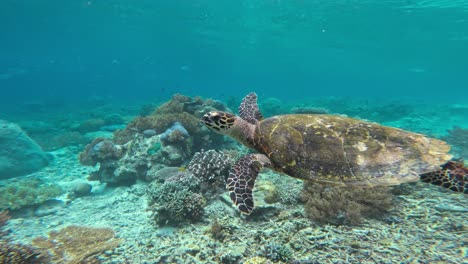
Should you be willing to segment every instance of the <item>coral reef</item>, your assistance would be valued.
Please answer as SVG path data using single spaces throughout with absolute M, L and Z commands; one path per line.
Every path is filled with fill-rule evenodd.
M 248 259 L 244 261 L 244 264 L 269 264 L 273 263 L 266 258 L 262 257 L 255 256 L 257 257 L 253 257 Z
M 453 151 L 456 156 L 463 158 L 467 160 L 468 160 L 468 129 L 455 126 L 451 129 L 447 131 L 448 135 L 444 136 L 442 139 L 444 140 L 453 146 L 454 146 L 454 150 Z
M 224 188 L 225 182 L 225 178 L 227 178 L 230 169 L 234 161 L 227 155 L 221 152 L 215 150 L 211 150 L 205 151 L 203 149 L 199 152 L 195 153 L 187 168 L 188 170 L 201 180 L 202 184 L 202 188 L 204 191 L 209 191 L 216 192 L 216 190 L 220 188 Z
M 328 186 L 317 183 L 305 182 L 303 191 L 301 195 L 301 199 L 305 204 L 305 209 L 309 218 L 319 223 L 329 223 L 337 225 L 357 225 L 362 223 L 364 217 L 381 217 L 383 213 L 389 210 L 392 206 L 392 195 L 387 187 L 364 188 L 350 187 L 342 187 Z
M 238 229 L 232 222 L 231 219 L 227 218 L 220 220 L 218 218 L 214 218 L 212 221 L 211 225 L 208 232 L 213 239 L 222 242 L 227 238 L 232 235 L 235 230 Z
M 10 264 L 39 264 L 50 263 L 50 260 L 48 256 L 43 254 L 34 248 L 26 245 L 19 244 L 8 242 L 9 241 L 0 240 L 0 263 Z
M 147 190 L 147 194 L 149 198 L 149 203 L 152 209 L 155 213 L 155 220 L 160 225 L 172 225 L 177 226 L 187 222 L 195 222 L 201 219 L 203 215 L 203 209 L 206 203 L 205 199 L 199 192 L 200 187 L 199 180 L 190 173 L 180 173 L 165 180 L 162 184 L 157 181 L 153 181 L 149 186 Z
M 175 122 L 174 124 L 163 133 L 160 135 L 160 139 L 163 144 L 168 145 L 172 145 L 184 140 L 189 137 L 189 134 L 186 129 L 182 125 L 180 122 Z
M 279 193 L 277 188 L 271 181 L 267 181 L 263 180 L 258 182 L 256 185 L 256 191 L 261 192 L 263 192 L 263 199 L 266 204 L 271 204 L 280 201 Z
M 24 245 L 16 243 L 12 243 L 6 236 L 8 232 L 2 229 L 6 224 L 10 218 L 8 211 L 0 211 L 0 263 L 25 264 L 40 264 L 49 262 L 48 256 L 42 254 L 34 248 Z
M 53 184 L 47 184 L 42 181 L 38 179 L 26 179 L 17 181 L 5 186 L 0 186 L 0 210 L 14 210 L 30 206 L 38 205 L 44 202 L 49 199 L 54 198 L 62 194 L 63 190 L 57 185 Z
M 80 153 L 79 157 L 81 164 L 89 166 L 94 166 L 98 163 L 104 163 L 109 161 L 113 161 L 117 160 L 122 157 L 125 150 L 122 146 L 114 144 L 112 141 L 104 138 L 95 138 L 91 143 L 87 145 L 84 151 Z
M 204 127 L 200 125 L 199 117 L 207 111 L 217 109 L 227 109 L 224 105 L 216 101 L 210 100 L 203 100 L 199 97 L 193 98 L 176 94 L 171 100 L 161 105 L 151 115 L 136 117 L 125 129 L 116 131 L 112 140 L 103 138 L 95 138 L 80 154 L 80 161 L 83 165 L 92 166 L 99 164 L 99 169 L 90 175 L 89 180 L 96 180 L 113 185 L 125 185 L 132 184 L 138 179 L 149 179 L 153 173 L 167 166 L 174 167 L 180 167 L 185 166 L 194 151 L 204 146 L 215 146 L 219 148 L 224 140 L 222 136 L 211 133 Z
M 163 133 L 160 136 L 161 143 L 165 146 L 171 146 L 177 149 L 177 152 L 181 154 L 184 159 L 188 158 L 191 154 L 192 147 L 193 143 L 191 138 L 188 132 L 183 125 L 179 122 L 175 122 L 174 124 Z
M 121 243 L 121 239 L 116 238 L 113 230 L 109 228 L 97 228 L 81 226 L 75 226 L 68 226 L 58 231 L 53 231 L 49 232 L 48 237 L 38 237 L 33 240 L 33 244 L 43 253 L 51 256 L 53 262 L 58 263 L 70 264 L 85 263 L 97 255 L 101 254 L 105 251 L 114 249 Z
M 42 150 L 39 145 L 30 138 L 18 125 L 2 120 L 0 120 L 0 141 L 2 145 L 0 149 L 0 179 L 5 179 L 20 176 L 37 171 L 42 168 L 48 165 L 49 161 L 47 155 Z
M 222 135 L 215 135 L 208 132 L 204 127 L 200 126 L 199 119 L 205 113 L 212 110 L 228 110 L 221 102 L 210 100 L 203 100 L 199 97 L 192 98 L 184 95 L 176 94 L 167 102 L 159 106 L 151 115 L 141 116 L 136 118 L 131 122 L 127 126 L 124 130 L 117 131 L 113 134 L 115 135 L 114 142 L 118 144 L 124 144 L 131 140 L 136 133 L 141 133 L 146 130 L 153 130 L 158 134 L 163 133 L 177 122 L 183 126 L 191 137 L 193 142 L 193 147 L 196 149 L 217 145 L 223 141 Z
M 11 217 L 9 216 L 8 211 L 0 211 L 0 229 L 6 224 Z
M 288 244 L 282 243 L 272 242 L 270 242 L 264 246 L 264 254 L 266 258 L 276 262 L 276 261 L 280 261 L 287 262 L 293 259 L 293 252 L 291 248 Z
M 91 180 L 98 180 L 113 185 L 125 185 L 132 184 L 139 178 L 144 179 L 148 166 L 148 149 L 158 141 L 158 138 L 151 138 L 147 139 L 141 135 L 140 135 L 131 142 L 134 144 L 129 144 L 126 146 L 118 145 L 109 140 L 101 138 L 96 138 L 92 143 L 88 144 L 85 150 L 80 153 L 80 162 L 84 165 L 93 166 L 99 163 L 100 165 L 98 171 L 92 172 L 89 178 Z

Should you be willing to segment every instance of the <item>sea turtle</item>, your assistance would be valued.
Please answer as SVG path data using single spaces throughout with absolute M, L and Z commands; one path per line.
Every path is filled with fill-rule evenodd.
M 257 95 L 251 92 L 243 99 L 239 109 L 240 117 L 227 112 L 213 111 L 205 114 L 201 120 L 207 127 L 219 133 L 230 136 L 250 148 L 256 150 L 259 154 L 248 154 L 239 159 L 232 168 L 227 179 L 227 187 L 231 199 L 242 213 L 250 214 L 254 208 L 253 191 L 255 180 L 260 170 L 267 167 L 299 179 L 334 185 L 368 187 L 397 185 L 401 183 L 420 180 L 447 188 L 459 192 L 468 193 L 468 170 L 461 161 L 451 160 L 450 147 L 446 142 L 419 134 L 360 120 L 337 115 L 323 114 L 300 114 L 280 115 L 263 119 L 257 104 Z

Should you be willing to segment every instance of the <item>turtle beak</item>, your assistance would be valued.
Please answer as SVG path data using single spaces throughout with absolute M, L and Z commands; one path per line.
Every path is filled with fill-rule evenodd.
M 211 129 L 218 131 L 220 130 L 218 126 L 219 119 L 221 118 L 220 114 L 217 112 L 208 112 L 201 118 L 201 122 L 206 126 Z

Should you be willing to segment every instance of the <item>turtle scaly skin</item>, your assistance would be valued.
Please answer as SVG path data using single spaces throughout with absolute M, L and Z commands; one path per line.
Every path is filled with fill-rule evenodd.
M 330 184 L 369 186 L 395 185 L 405 182 L 418 181 L 420 173 L 439 169 L 437 165 L 447 162 L 452 157 L 446 153 L 451 149 L 447 144 L 439 140 L 428 138 L 422 135 L 355 119 L 332 115 L 283 115 L 273 117 L 260 121 L 256 128 L 254 140 L 256 149 L 269 157 L 275 169 L 296 178 Z
M 366 187 L 395 185 L 420 180 L 459 192 L 468 193 L 468 170 L 462 163 L 452 160 L 448 153 L 450 146 L 445 142 L 419 134 L 360 120 L 334 115 L 319 114 L 315 115 L 282 115 L 263 119 L 257 104 L 257 97 L 255 93 L 250 93 L 243 100 L 239 109 L 240 117 L 229 113 L 214 111 L 205 114 L 201 120 L 208 128 L 236 139 L 246 146 L 260 153 L 243 156 L 232 168 L 227 179 L 227 187 L 231 199 L 242 213 L 250 214 L 254 207 L 253 190 L 256 178 L 261 169 L 267 167 L 299 179 L 333 185 Z

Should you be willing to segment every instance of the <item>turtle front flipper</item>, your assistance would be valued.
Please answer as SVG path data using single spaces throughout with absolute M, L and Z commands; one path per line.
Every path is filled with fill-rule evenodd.
M 424 182 L 430 183 L 436 185 L 449 189 L 453 191 L 460 192 L 468 194 L 468 168 L 464 166 L 462 162 L 453 161 L 449 161 L 442 165 L 440 170 L 424 173 L 420 175 L 420 179 Z
M 231 170 L 227 179 L 227 187 L 231 199 L 241 212 L 245 214 L 250 214 L 254 208 L 253 191 L 256 178 L 261 169 L 272 166 L 270 160 L 264 154 L 248 154 L 239 159 L 235 165 L 233 165 Z
M 251 124 L 256 125 L 258 121 L 262 120 L 263 118 L 258 106 L 257 101 L 257 95 L 253 92 L 248 94 L 248 95 L 244 97 L 239 107 L 239 113 L 240 117 Z

